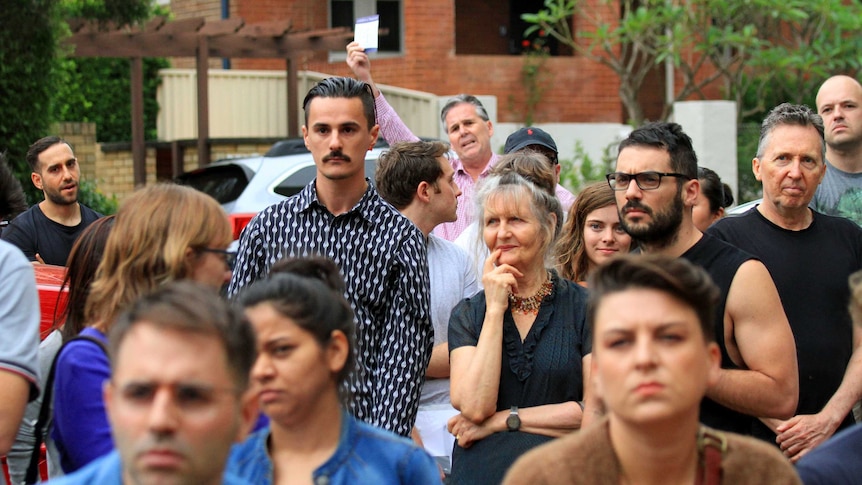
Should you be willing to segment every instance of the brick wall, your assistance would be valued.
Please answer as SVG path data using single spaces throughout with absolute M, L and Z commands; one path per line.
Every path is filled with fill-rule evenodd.
M 52 125 L 51 132 L 70 143 L 77 158 L 81 172 L 81 177 L 88 179 L 94 179 L 96 175 L 96 163 L 98 154 L 98 150 L 96 140 L 96 123 L 63 122 Z
M 482 55 L 456 55 L 456 1 L 403 0 L 404 30 L 404 56 L 395 58 L 380 58 L 373 61 L 374 80 L 382 83 L 444 95 L 464 92 L 497 96 L 498 102 L 498 120 L 505 122 L 522 122 L 525 115 L 525 88 L 520 76 L 525 60 L 520 56 Z M 544 80 L 547 86 L 534 114 L 535 122 L 625 122 L 627 117 L 618 95 L 619 83 L 616 76 L 607 68 L 582 56 L 562 56 L 548 59 L 544 66 Z M 297 29 L 318 29 L 328 27 L 328 0 L 231 0 L 231 16 L 243 17 L 248 24 L 289 18 Z M 220 18 L 220 0 L 172 0 L 171 4 L 177 19 L 203 15 Z M 298 69 L 319 71 L 336 75 L 350 75 L 343 61 L 329 63 L 326 51 L 300 57 Z M 661 107 L 664 95 L 663 74 L 657 71 L 641 93 L 651 115 Z M 497 0 L 477 0 L 469 13 L 496 25 L 505 13 L 495 8 Z M 232 59 L 232 68 L 285 70 L 285 61 L 281 59 Z M 619 17 L 618 7 L 603 0 L 586 0 L 585 9 L 612 22 Z M 457 40 L 474 44 L 501 40 L 498 33 L 488 38 L 490 30 L 485 29 L 483 38 Z M 591 27 L 575 18 L 573 28 L 589 29 Z M 180 61 L 173 63 L 177 67 L 193 67 L 193 62 Z M 718 87 L 712 86 L 705 93 L 710 97 L 718 94 Z M 476 8 L 486 12 L 479 17 Z
M 129 143 L 105 144 L 96 143 L 96 123 L 63 122 L 52 125 L 52 132 L 71 143 L 80 166 L 82 179 L 94 181 L 98 190 L 109 197 L 115 195 L 120 201 L 135 190 L 133 160 Z M 211 159 L 216 160 L 224 158 L 243 157 L 264 154 L 273 144 L 273 140 L 212 140 L 211 145 Z M 156 146 L 149 142 L 146 151 L 146 184 L 157 183 L 156 157 Z M 184 170 L 190 170 L 197 167 L 197 146 L 190 142 L 184 151 Z

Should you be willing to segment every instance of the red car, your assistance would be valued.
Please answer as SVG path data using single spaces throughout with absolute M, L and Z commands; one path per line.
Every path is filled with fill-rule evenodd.
M 61 291 L 61 286 L 66 273 L 66 268 L 62 266 L 35 264 L 34 268 L 40 305 L 40 339 L 44 339 L 50 332 L 54 325 L 55 315 L 59 316 L 65 307 L 68 297 L 68 292 L 66 288 Z

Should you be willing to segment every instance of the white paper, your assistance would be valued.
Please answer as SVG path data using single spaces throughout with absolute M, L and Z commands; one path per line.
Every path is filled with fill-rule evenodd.
M 367 52 L 373 52 L 377 51 L 378 45 L 379 15 L 373 15 L 371 16 L 364 17 L 357 19 L 355 27 L 355 36 L 354 40 Z

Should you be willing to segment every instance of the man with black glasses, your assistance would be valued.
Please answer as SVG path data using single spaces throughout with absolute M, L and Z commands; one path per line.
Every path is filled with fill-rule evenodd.
M 692 221 L 692 208 L 698 195 L 697 159 L 688 137 L 676 123 L 651 123 L 633 131 L 620 145 L 615 172 L 607 175 L 608 182 L 615 191 L 621 226 L 640 243 L 642 252 L 683 257 L 707 270 L 722 292 L 716 310 L 716 337 L 722 352 L 722 369 L 719 381 L 708 389 L 701 407 L 701 421 L 711 427 L 749 435 L 756 416 L 792 416 L 798 399 L 797 365 L 794 339 L 771 276 L 763 264 L 753 256 L 699 231 Z

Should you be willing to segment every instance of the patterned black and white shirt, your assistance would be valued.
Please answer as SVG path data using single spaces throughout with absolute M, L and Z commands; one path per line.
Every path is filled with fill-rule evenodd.
M 243 287 L 265 276 L 274 262 L 284 257 L 322 255 L 334 259 L 346 280 L 346 296 L 355 313 L 356 331 L 356 367 L 350 379 L 352 414 L 366 422 L 408 437 L 414 424 L 424 377 L 433 345 L 433 329 L 429 317 L 429 281 L 426 246 L 423 235 L 415 225 L 382 199 L 371 184 L 355 207 L 346 213 L 335 216 L 319 201 L 313 180 L 302 191 L 282 202 L 269 207 L 253 218 L 242 232 L 239 245 L 238 258 L 228 292 L 233 296 Z

